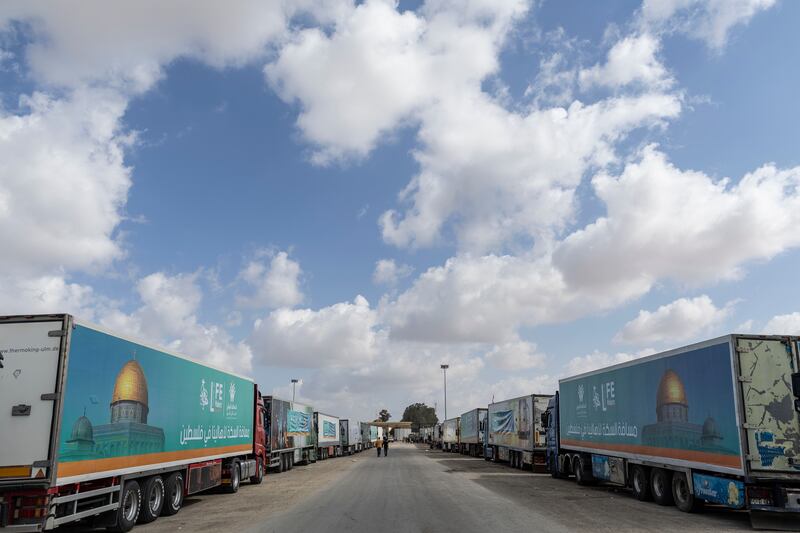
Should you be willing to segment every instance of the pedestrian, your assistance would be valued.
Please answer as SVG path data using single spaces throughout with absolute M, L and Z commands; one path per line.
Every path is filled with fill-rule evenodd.
M 384 457 L 389 455 L 388 454 L 389 441 L 388 437 L 385 437 L 383 443 L 383 447 Z
M 379 436 L 376 441 L 377 456 L 381 458 L 381 453 L 383 445 L 383 439 Z

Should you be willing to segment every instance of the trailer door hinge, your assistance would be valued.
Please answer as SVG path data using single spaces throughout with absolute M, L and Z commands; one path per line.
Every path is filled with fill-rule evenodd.
M 34 461 L 31 466 L 34 468 L 49 468 L 53 465 L 52 464 L 49 460 L 42 460 L 38 461 Z
M 760 455 L 756 455 L 748 454 L 746 456 L 746 460 L 748 461 L 757 462 L 761 463 L 761 459 Z
M 737 345 L 736 350 L 737 353 L 748 353 L 750 352 L 750 348 L 746 346 Z
M 741 425 L 744 429 L 753 430 L 758 430 L 765 429 L 761 426 L 757 425 L 748 423 L 745 423 Z
M 747 376 L 739 376 L 739 381 L 745 383 L 752 383 L 752 378 Z
M 40 398 L 43 401 L 54 401 L 59 399 L 60 397 L 60 393 L 55 392 L 53 393 L 46 393 L 41 395 Z
M 48 331 L 48 336 L 51 337 L 61 337 L 65 336 L 66 332 L 63 330 L 50 330 L 52 331 Z

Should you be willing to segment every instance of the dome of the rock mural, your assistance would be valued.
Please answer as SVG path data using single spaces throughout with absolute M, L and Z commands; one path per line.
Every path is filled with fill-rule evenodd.
M 134 360 L 129 360 L 123 367 L 117 376 L 112 397 L 112 403 L 120 401 L 131 401 L 140 403 L 146 406 L 148 405 L 148 392 L 146 379 L 143 371 L 138 362 Z
M 680 377 L 673 370 L 667 370 L 662 377 L 658 390 L 657 401 L 658 406 L 673 404 L 678 404 L 688 406 L 685 389 Z
M 70 438 L 67 442 L 89 441 L 93 441 L 93 426 L 87 417 L 81 415 L 73 425 Z

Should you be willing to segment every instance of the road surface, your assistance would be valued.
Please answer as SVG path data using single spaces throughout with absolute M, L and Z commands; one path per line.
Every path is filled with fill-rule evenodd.
M 700 515 L 687 515 L 675 509 L 637 501 L 625 492 L 600 487 L 580 488 L 570 481 L 552 479 L 548 475 L 514 470 L 478 459 L 407 445 L 394 445 L 386 458 L 376 458 L 373 453 L 355 463 L 332 485 L 324 487 L 303 501 L 253 527 L 250 531 L 262 533 L 300 533 L 336 531 L 359 533 L 390 532 L 491 532 L 495 533 L 529 531 L 555 532 L 618 531 L 700 531 L 751 530 L 746 514 L 713 509 Z
M 405 444 L 393 444 L 388 457 L 377 458 L 373 449 L 350 457 L 335 458 L 280 474 L 271 474 L 258 486 L 243 484 L 238 494 L 208 493 L 189 497 L 184 508 L 176 516 L 159 518 L 155 523 L 136 526 L 133 533 L 156 533 L 241 531 L 257 533 L 313 533 L 344 532 L 363 533 L 536 532 L 579 532 L 676 531 L 683 533 L 706 531 L 752 531 L 747 514 L 711 507 L 701 514 L 690 515 L 673 508 L 637 501 L 627 491 L 600 486 L 578 487 L 573 481 L 552 479 L 549 475 L 514 470 L 505 465 Z M 67 528 L 68 533 L 86 530 L 79 525 Z

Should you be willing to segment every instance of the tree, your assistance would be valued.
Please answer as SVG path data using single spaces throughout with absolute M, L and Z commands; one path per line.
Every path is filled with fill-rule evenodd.
M 391 416 L 391 414 L 386 409 L 382 409 L 379 413 L 378 417 L 381 422 L 386 422 L 390 420 Z
M 436 424 L 438 422 L 438 418 L 435 412 L 434 408 L 430 407 L 423 403 L 415 403 L 408 406 L 405 410 L 403 416 L 402 421 L 412 422 L 412 431 L 416 432 L 419 431 L 420 426 L 428 426 Z

